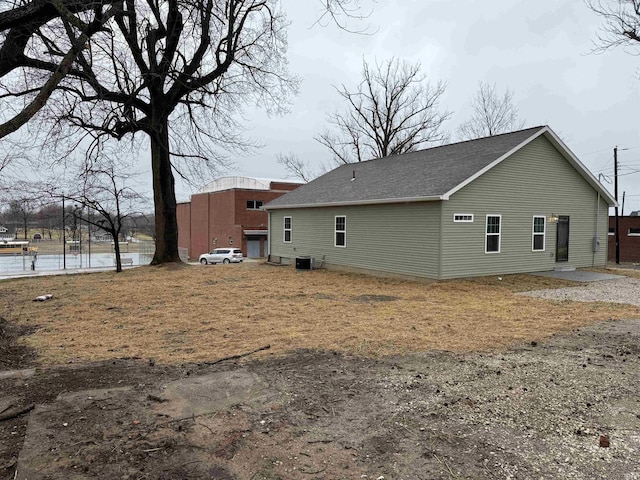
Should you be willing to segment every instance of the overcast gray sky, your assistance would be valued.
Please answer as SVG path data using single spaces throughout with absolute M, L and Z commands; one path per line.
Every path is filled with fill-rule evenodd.
M 594 174 L 613 175 L 613 146 L 619 146 L 620 178 L 620 199 L 626 190 L 625 213 L 640 209 L 640 173 L 628 174 L 634 170 L 640 171 L 640 139 L 637 115 L 640 110 L 640 58 L 620 50 L 611 50 L 599 55 L 591 53 L 601 21 L 581 0 L 505 0 L 452 2 L 447 0 L 383 0 L 369 4 L 374 10 L 363 26 L 369 25 L 378 32 L 368 36 L 345 33 L 334 26 L 313 26 L 322 5 L 317 0 L 284 0 L 284 7 L 292 24 L 289 30 L 290 70 L 304 79 L 299 96 L 294 99 L 291 113 L 284 117 L 269 118 L 259 110 L 250 112 L 249 134 L 266 146 L 250 155 L 234 158 L 236 166 L 227 174 L 259 177 L 284 178 L 288 173 L 275 161 L 278 153 L 294 152 L 299 158 L 318 165 L 328 160 L 328 151 L 312 138 L 327 126 L 326 115 L 342 105 L 334 87 L 343 84 L 351 88 L 359 82 L 363 58 L 370 62 L 383 61 L 393 56 L 422 64 L 422 71 L 434 82 L 444 80 L 448 84 L 441 106 L 454 114 L 445 126 L 452 134 L 470 115 L 470 102 L 480 81 L 496 84 L 500 92 L 509 87 L 514 93 L 514 102 L 526 126 L 549 125 Z M 182 186 L 178 191 L 179 200 L 187 200 L 190 192 Z

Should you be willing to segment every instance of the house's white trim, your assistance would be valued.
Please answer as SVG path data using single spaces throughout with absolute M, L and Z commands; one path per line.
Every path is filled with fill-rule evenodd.
M 564 143 L 549 127 L 545 127 L 545 132 L 547 137 L 551 142 L 563 155 L 582 175 L 587 181 L 609 201 L 609 205 L 614 206 L 618 205 L 613 195 L 607 190 L 603 186 L 587 168 Z
M 390 204 L 399 203 L 406 203 L 423 202 L 449 200 L 449 196 L 444 195 L 438 196 L 410 197 L 404 198 L 382 199 L 378 199 L 358 201 L 331 202 L 312 204 L 293 204 L 272 206 L 268 205 L 263 208 L 266 210 L 271 210 L 295 208 L 306 208 L 329 207 L 336 207 L 360 205 Z
M 334 247 L 341 248 L 346 248 L 347 242 L 347 219 L 346 221 L 347 216 L 345 215 L 338 215 L 334 216 Z M 340 232 L 344 233 L 344 245 L 338 245 L 336 241 L 337 233 Z M 340 218 L 344 218 L 344 230 L 337 230 L 337 219 Z
M 474 221 L 474 214 L 470 213 L 454 213 L 453 218 L 453 222 L 456 223 L 473 223 Z M 470 217 L 470 219 L 456 219 L 456 217 Z
M 468 178 L 447 192 L 444 196 L 449 197 L 493 168 L 510 156 L 543 134 L 548 127 L 544 127 L 512 149 Z
M 284 216 L 283 219 L 283 243 L 292 243 L 292 217 L 290 216 Z M 287 230 L 286 225 L 286 219 L 289 219 L 290 222 L 290 226 Z M 290 238 L 287 242 L 286 237 L 286 232 L 288 231 L 290 235 L 289 236 Z
M 449 197 L 490 170 L 515 153 L 542 135 L 546 137 L 562 155 L 585 179 L 595 189 L 608 200 L 609 205 L 616 206 L 617 204 L 614 197 L 603 187 L 585 166 L 549 127 L 545 126 L 515 147 L 447 192 L 443 195 L 444 199 L 449 199 Z
M 501 247 L 502 223 L 501 214 L 487 214 L 485 218 L 484 235 L 484 240 L 485 254 L 497 254 L 501 253 Z M 491 233 L 490 235 L 487 231 L 488 217 L 499 217 L 499 231 L 497 234 Z M 487 251 L 487 239 L 489 235 L 498 237 L 498 251 Z
M 533 215 L 532 222 L 532 252 L 546 252 L 546 225 L 547 223 L 545 215 Z M 543 232 L 535 232 L 535 218 L 542 218 L 544 223 L 543 224 L 543 228 L 544 226 Z M 535 249 L 535 235 L 542 235 L 543 239 L 543 244 L 542 249 Z

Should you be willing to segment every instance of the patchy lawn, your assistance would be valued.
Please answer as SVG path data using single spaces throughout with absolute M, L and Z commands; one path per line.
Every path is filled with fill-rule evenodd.
M 523 275 L 452 281 L 429 284 L 318 270 L 310 272 L 253 263 L 240 265 L 147 267 L 128 270 L 120 274 L 102 273 L 20 279 L 0 282 L 0 317 L 24 326 L 40 326 L 36 332 L 22 341 L 37 349 L 42 363 L 62 363 L 72 360 L 92 360 L 127 357 L 155 358 L 158 362 L 205 361 L 246 352 L 270 343 L 271 349 L 260 354 L 280 354 L 296 349 L 324 349 L 344 351 L 366 356 L 379 356 L 429 350 L 445 350 L 459 352 L 506 347 L 518 342 L 534 340 L 601 320 L 639 317 L 640 309 L 632 306 L 604 303 L 558 302 L 519 296 L 513 292 L 539 288 L 565 287 L 572 282 Z M 53 300 L 40 303 L 31 301 L 36 295 L 54 294 Z

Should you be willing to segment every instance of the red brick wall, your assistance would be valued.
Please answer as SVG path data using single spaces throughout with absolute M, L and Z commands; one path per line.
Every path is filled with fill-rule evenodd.
M 209 214 L 209 194 L 204 193 L 191 196 L 191 245 L 189 254 L 191 258 L 196 258 L 201 254 L 210 251 L 208 237 L 209 239 L 209 222 L 207 221 Z
M 233 190 L 227 190 L 225 191 L 209 193 L 210 206 L 209 227 L 210 225 L 209 236 L 209 244 L 211 248 L 218 247 L 237 246 L 241 238 L 237 236 L 234 219 L 236 208 L 234 197 Z M 230 243 L 230 237 L 233 241 L 233 244 Z M 215 245 L 213 242 L 215 238 Z
M 287 191 L 291 191 L 295 189 L 301 185 L 298 183 L 276 182 L 271 182 L 270 185 L 270 189 L 273 190 Z
M 619 217 L 620 235 L 619 233 L 620 251 L 620 262 L 640 262 L 640 236 L 629 235 L 629 228 L 640 229 L 640 217 Z M 614 262 L 616 254 L 615 249 L 615 235 L 608 235 L 608 258 L 610 262 Z M 609 225 L 610 229 L 615 229 L 615 217 L 609 217 Z

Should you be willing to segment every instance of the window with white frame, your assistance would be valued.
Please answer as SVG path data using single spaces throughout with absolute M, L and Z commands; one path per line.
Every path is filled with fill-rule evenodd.
M 500 253 L 501 221 L 501 215 L 486 215 L 486 230 L 485 249 L 485 253 Z
M 472 214 L 454 214 L 454 223 L 473 223 L 474 219 L 474 215 Z
M 292 217 L 288 216 L 284 218 L 284 237 L 283 239 L 284 243 L 291 243 L 292 241 Z
M 335 247 L 346 247 L 346 216 L 335 216 Z
M 533 216 L 532 245 L 532 251 L 545 251 L 545 240 L 546 220 L 546 216 Z
M 640 228 L 630 228 L 629 227 L 627 236 L 640 236 Z
M 615 235 L 615 227 L 609 227 L 608 231 L 608 235 L 611 235 L 609 236 Z

